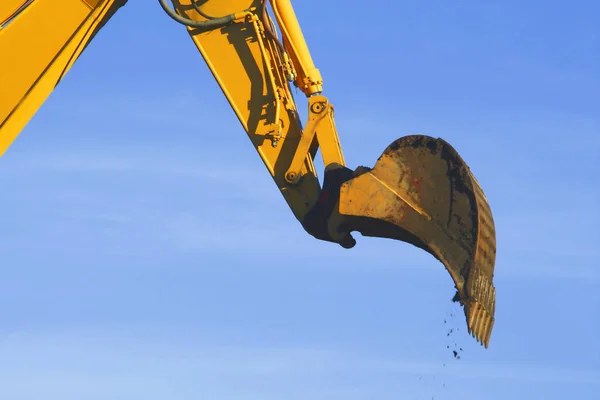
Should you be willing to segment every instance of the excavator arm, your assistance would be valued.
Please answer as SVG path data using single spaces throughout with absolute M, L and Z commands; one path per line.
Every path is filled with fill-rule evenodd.
M 495 315 L 495 291 L 493 280 L 496 247 L 494 222 L 488 202 L 480 186 L 467 165 L 452 146 L 443 140 L 421 135 L 406 136 L 393 142 L 371 168 L 360 166 L 353 170 L 346 167 L 334 119 L 334 107 L 323 93 L 323 80 L 311 57 L 290 0 L 158 0 L 165 13 L 186 28 L 289 207 L 305 230 L 315 238 L 351 248 L 356 244 L 351 232 L 403 241 L 427 251 L 446 267 L 457 289 L 454 300 L 464 306 L 469 332 L 483 345 L 488 346 Z M 0 155 L 6 150 L 97 33 L 126 0 L 4 0 L 0 6 L 0 49 L 3 59 L 0 69 Z M 292 84 L 305 95 L 308 103 L 308 117 L 303 125 L 291 88 Z M 322 186 L 313 162 L 319 149 L 325 166 Z
M 28 122 L 41 106 L 97 33 L 126 0 L 1 0 L 0 6 L 0 157 L 5 152 Z

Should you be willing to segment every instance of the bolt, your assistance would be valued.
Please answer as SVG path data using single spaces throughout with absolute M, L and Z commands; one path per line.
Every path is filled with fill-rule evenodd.
M 297 174 L 294 172 L 290 172 L 286 175 L 286 179 L 291 182 L 295 181 Z
M 311 111 L 315 113 L 319 113 L 323 111 L 324 109 L 324 104 L 323 104 L 319 102 L 312 105 L 311 110 Z

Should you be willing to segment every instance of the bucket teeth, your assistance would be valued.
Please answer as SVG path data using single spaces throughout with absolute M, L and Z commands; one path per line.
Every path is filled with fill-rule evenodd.
M 491 333 L 494 323 L 494 319 L 486 309 L 482 305 L 475 301 L 467 303 L 465 307 L 467 318 L 468 331 L 476 340 L 487 348 L 489 344 Z
M 478 212 L 477 218 L 478 232 L 474 256 L 469 263 L 467 278 L 463 290 L 458 293 L 463 299 L 469 332 L 476 340 L 487 348 L 489 343 L 494 322 L 496 291 L 492 283 L 496 250 L 495 229 L 492 214 L 487 200 L 475 177 L 469 172 L 469 176 L 471 181 Z
M 487 348 L 489 345 L 490 338 L 494 323 L 495 303 L 495 289 L 485 274 L 477 266 L 471 268 L 463 293 L 459 292 L 459 297 L 463 298 L 462 303 L 464 307 L 469 332 L 476 340 Z

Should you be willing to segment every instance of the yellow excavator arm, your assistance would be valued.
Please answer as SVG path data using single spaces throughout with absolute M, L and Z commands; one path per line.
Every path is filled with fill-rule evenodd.
M 323 80 L 311 57 L 290 0 L 172 0 L 158 0 L 166 14 L 186 28 L 291 210 L 307 232 L 316 238 L 351 248 L 356 244 L 352 231 L 363 235 L 401 240 L 427 251 L 445 266 L 453 280 L 457 291 L 454 299 L 464 306 L 469 332 L 483 345 L 488 346 L 495 316 L 495 289 L 493 283 L 496 247 L 494 222 L 488 202 L 479 184 L 466 164 L 452 146 L 443 140 L 421 135 L 403 137 L 390 144 L 372 168 L 360 166 L 353 170 L 346 167 L 334 120 L 334 107 L 323 94 Z M 0 12 L 0 154 L 3 154 L 98 32 L 127 0 L 1 0 Z M 308 117 L 303 125 L 289 85 L 294 85 L 305 94 L 308 102 Z M 322 186 L 319 181 L 313 161 L 319 149 L 325 166 Z

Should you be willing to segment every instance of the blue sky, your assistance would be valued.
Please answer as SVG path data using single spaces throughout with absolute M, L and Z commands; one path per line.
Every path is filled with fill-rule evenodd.
M 467 336 L 462 311 L 449 301 L 455 292 L 449 275 L 432 257 L 404 243 L 358 237 L 359 244 L 350 251 L 311 238 L 294 219 L 186 33 L 153 2 L 131 1 L 113 18 L 0 161 L 0 188 L 2 195 L 0 329 L 0 400 L 182 399 L 391 399 L 482 400 L 537 398 L 591 400 L 600 392 L 600 168 L 600 29 L 596 23 L 600 5 L 591 1 L 509 1 L 499 2 L 454 1 L 384 2 L 363 10 L 364 2 L 320 2 L 295 2 L 295 8 L 314 58 L 325 79 L 326 94 L 336 107 L 336 120 L 348 165 L 373 164 L 385 147 L 397 137 L 420 132 L 444 138 L 455 146 L 471 166 L 492 204 L 498 233 L 496 284 L 498 292 L 497 322 L 488 351 Z M 451 352 L 462 348 L 460 361 Z

